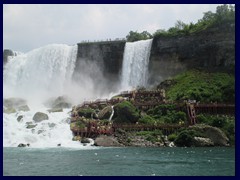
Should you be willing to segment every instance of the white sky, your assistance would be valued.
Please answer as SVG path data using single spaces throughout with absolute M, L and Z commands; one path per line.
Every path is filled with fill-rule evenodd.
M 203 17 L 203 12 L 212 11 L 214 13 L 218 4 L 174 4 L 170 5 L 166 4 L 116 4 L 106 5 L 108 4 L 70 5 L 71 4 L 60 5 L 52 4 L 42 5 L 10 5 L 8 4 L 3 6 L 3 49 L 11 49 L 16 51 L 27 52 L 33 49 L 49 44 L 56 43 L 72 45 L 82 41 L 83 40 L 100 40 L 120 38 L 126 37 L 130 30 L 141 32 L 145 30 L 151 33 L 155 32 L 158 29 L 167 29 L 170 27 L 174 26 L 176 21 L 180 20 L 186 23 L 194 22 Z

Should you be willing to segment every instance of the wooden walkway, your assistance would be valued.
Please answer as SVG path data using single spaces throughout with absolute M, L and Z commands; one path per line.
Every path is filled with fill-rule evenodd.
M 130 132 L 147 131 L 161 130 L 163 133 L 164 134 L 170 134 L 177 131 L 177 130 L 181 128 L 186 127 L 185 125 L 174 124 L 170 124 L 152 125 L 148 125 L 130 124 L 121 124 L 117 123 L 119 124 L 114 124 L 111 126 L 106 126 L 103 128 L 99 128 L 92 124 L 89 124 L 87 127 L 83 128 L 73 128 L 71 129 L 74 134 L 75 135 L 79 135 L 82 137 L 95 137 L 102 134 L 109 135 L 111 135 L 118 131 L 119 129 L 123 130 L 127 132 L 132 131 Z

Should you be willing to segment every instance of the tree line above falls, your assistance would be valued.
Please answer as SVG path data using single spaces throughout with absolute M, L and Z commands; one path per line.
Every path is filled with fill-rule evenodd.
M 139 33 L 136 31 L 130 31 L 126 38 L 128 42 L 132 42 L 142 40 L 150 39 L 155 37 L 168 36 L 175 36 L 186 35 L 202 31 L 210 27 L 216 27 L 222 24 L 235 24 L 235 6 L 231 5 L 223 4 L 225 5 L 217 6 L 216 11 L 215 13 L 214 13 L 210 11 L 204 13 L 203 18 L 198 20 L 198 22 L 194 24 L 194 23 L 187 24 L 179 20 L 175 23 L 175 26 L 168 29 L 169 30 L 162 29 L 158 29 L 156 32 L 152 34 L 146 31 Z

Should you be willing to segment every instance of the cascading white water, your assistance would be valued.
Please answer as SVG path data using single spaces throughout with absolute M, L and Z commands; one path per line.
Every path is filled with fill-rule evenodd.
M 3 75 L 3 91 L 4 97 L 19 97 L 27 99 L 28 101 L 35 100 L 41 100 L 54 96 L 58 96 L 64 94 L 64 88 L 71 79 L 75 65 L 76 58 L 77 52 L 77 45 L 73 46 L 64 45 L 58 44 L 50 45 L 36 49 L 25 54 L 20 54 L 14 57 L 6 64 Z
M 52 113 L 47 113 L 45 108 L 41 108 L 37 110 L 48 114 L 49 119 L 38 123 L 32 123 L 37 126 L 33 128 L 27 128 L 27 122 L 33 122 L 32 118 L 36 111 L 32 110 L 25 112 L 20 111 L 16 113 L 8 114 L 3 113 L 3 147 L 17 147 L 19 143 L 27 144 L 29 143 L 31 147 L 57 147 L 58 144 L 61 144 L 61 146 L 70 147 L 79 146 L 79 143 L 73 142 L 72 139 L 72 135 L 67 122 L 68 115 L 67 112 L 70 109 L 65 109 L 64 112 Z M 19 115 L 23 116 L 22 120 L 19 122 L 16 120 Z
M 139 86 L 145 86 L 147 85 L 148 71 L 148 66 L 151 48 L 152 43 L 152 39 L 148 39 L 150 40 L 143 40 L 135 42 L 127 42 L 125 46 L 123 63 L 122 70 L 122 80 L 121 78 L 122 84 L 122 88 L 124 89 L 128 89 L 135 88 Z
M 109 118 L 109 121 L 111 121 L 114 114 L 114 106 L 111 106 L 112 110 L 112 112 Z
M 18 111 L 10 114 L 3 113 L 3 147 L 16 147 L 19 143 L 30 144 L 30 147 L 55 147 L 59 144 L 65 147 L 84 147 L 78 142 L 72 141 L 72 133 L 67 119 L 69 116 L 68 112 L 72 109 L 64 109 L 63 112 L 48 113 L 46 108 L 42 104 L 47 98 L 54 96 L 54 97 L 67 94 L 65 86 L 69 84 L 74 70 L 77 53 L 77 45 L 73 46 L 70 46 L 58 44 L 52 44 L 29 52 L 25 54 L 17 54 L 17 56 L 12 57 L 6 65 L 4 70 L 3 81 L 3 86 L 4 98 L 13 97 L 18 97 L 26 99 L 31 110 L 26 112 L 22 111 Z M 34 122 L 33 119 L 34 114 L 39 111 L 48 114 L 49 119 L 41 122 Z M 26 127 L 30 121 L 35 127 Z M 24 117 L 22 119 L 19 123 L 17 119 L 20 115 Z M 37 102 L 36 106 L 33 102 Z

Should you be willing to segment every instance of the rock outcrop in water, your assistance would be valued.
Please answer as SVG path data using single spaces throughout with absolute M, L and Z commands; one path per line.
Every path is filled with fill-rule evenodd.
M 48 120 L 49 118 L 47 114 L 40 112 L 39 112 L 35 113 L 35 115 L 33 116 L 33 120 L 36 122 L 40 122 L 44 120 Z
M 229 146 L 229 140 L 223 131 L 216 127 L 209 126 L 205 125 L 196 125 L 192 127 L 189 128 L 191 128 L 202 133 L 208 138 L 212 141 L 213 145 L 218 146 Z
M 27 104 L 27 101 L 21 98 L 7 98 L 3 100 L 3 112 L 9 114 L 14 113 L 18 111 L 29 111 L 30 109 Z
M 14 52 L 13 51 L 9 49 L 5 49 L 3 52 L 3 65 L 5 65 L 8 61 L 8 57 L 10 56 L 14 56 Z

